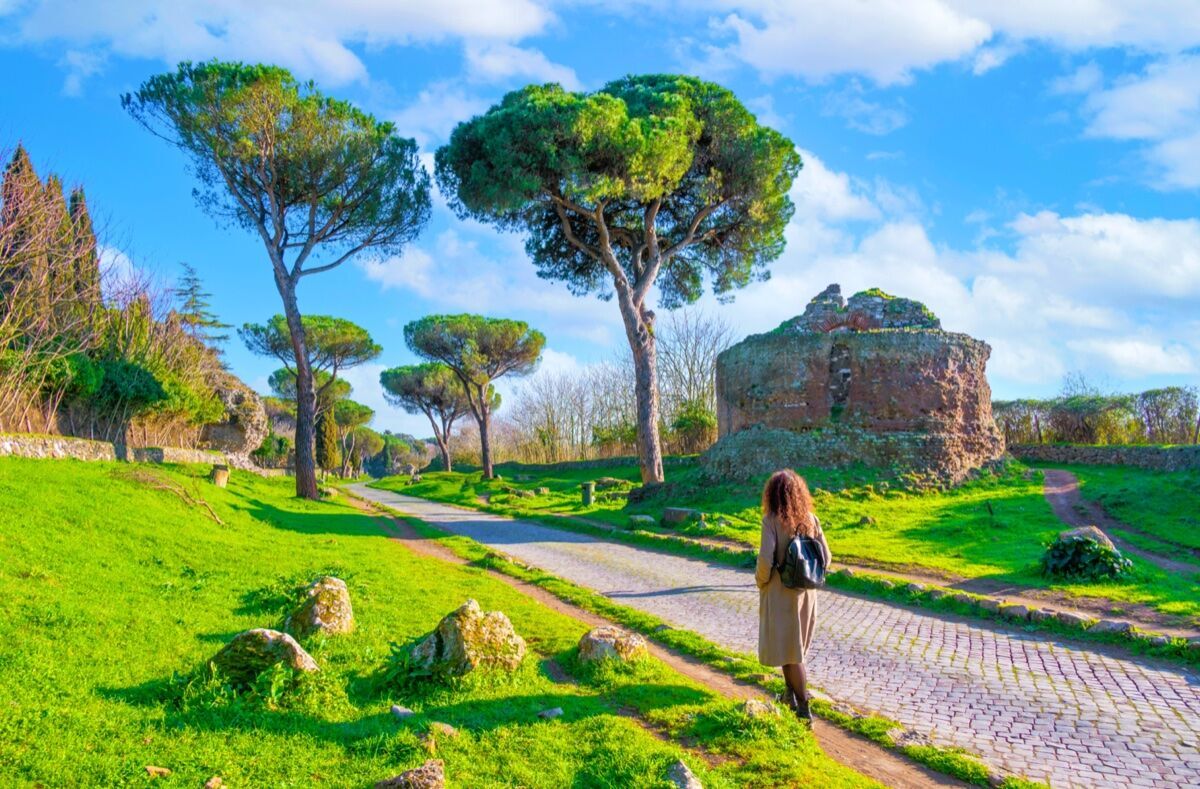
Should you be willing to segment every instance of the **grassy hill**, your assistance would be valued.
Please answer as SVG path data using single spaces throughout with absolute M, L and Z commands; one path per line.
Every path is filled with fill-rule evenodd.
M 664 786 L 667 767 L 682 757 L 709 787 L 802 785 L 863 786 L 872 782 L 823 756 L 808 733 L 787 717 L 748 720 L 737 706 L 650 659 L 625 670 L 588 671 L 574 662 L 574 647 L 585 626 L 533 602 L 481 571 L 418 556 L 388 540 L 373 520 L 342 503 L 292 499 L 289 480 L 268 480 L 235 472 L 227 490 L 216 489 L 188 468 L 0 458 L 0 775 L 5 785 L 136 785 L 148 782 L 148 764 L 173 771 L 154 784 L 198 787 L 215 774 L 231 786 L 366 786 L 431 758 L 422 738 L 433 720 L 458 727 L 459 736 L 435 738 L 452 786 Z M 204 676 L 205 662 L 236 633 L 252 627 L 278 627 L 302 584 L 325 572 L 345 578 L 353 596 L 358 628 L 350 635 L 303 642 L 323 669 L 315 678 L 293 684 L 285 674 L 268 676 L 252 690 L 236 693 Z M 507 613 L 533 653 L 514 677 L 484 676 L 455 685 L 405 688 L 388 680 L 393 646 L 421 636 L 468 597 Z M 175 485 L 208 502 L 225 525 L 217 524 L 201 506 L 191 506 L 159 484 Z M 418 714 L 402 723 L 387 712 L 392 703 L 405 704 Z M 557 720 L 540 720 L 536 713 L 556 706 L 565 711 Z M 552 660 L 567 676 L 547 670 Z

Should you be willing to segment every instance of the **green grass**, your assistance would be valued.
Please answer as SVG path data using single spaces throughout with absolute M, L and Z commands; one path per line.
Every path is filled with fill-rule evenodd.
M 741 682 L 759 686 L 773 693 L 781 693 L 784 689 L 783 681 L 775 669 L 763 666 L 754 655 L 733 653 L 688 630 L 673 628 L 654 615 L 617 603 L 605 596 L 538 569 L 517 563 L 470 538 L 445 532 L 418 519 L 379 505 L 374 505 L 404 519 L 421 536 L 434 540 L 474 565 L 502 573 L 543 589 L 571 604 L 609 619 L 665 645 Z M 990 786 L 990 771 L 977 758 L 958 749 L 935 746 L 898 746 L 888 732 L 900 725 L 894 721 L 871 715 L 849 716 L 824 700 L 815 700 L 813 709 L 817 714 L 886 748 L 896 749 L 910 758 L 935 770 L 981 786 Z M 1002 786 L 1010 789 L 1045 785 L 1010 775 Z
M 1099 504 L 1113 517 L 1159 540 L 1143 546 L 1170 555 L 1176 552 L 1170 544 L 1200 550 L 1200 470 L 1162 472 L 1122 466 L 1062 466 L 1079 477 L 1081 496 Z M 1137 535 L 1126 533 L 1136 543 Z
M 172 775 L 155 783 L 195 787 L 218 773 L 232 786 L 367 786 L 428 759 L 420 737 L 435 719 L 457 726 L 459 737 L 438 737 L 436 750 L 455 786 L 664 786 L 666 766 L 683 757 L 707 786 L 870 785 L 869 780 L 827 759 L 793 720 L 750 721 L 730 702 L 651 659 L 625 669 L 586 670 L 575 663 L 574 646 L 585 627 L 532 601 L 480 569 L 455 566 L 413 554 L 387 540 L 374 520 L 339 502 L 305 502 L 291 498 L 288 479 L 263 479 L 235 472 L 226 491 L 204 483 L 200 470 L 165 466 L 155 471 L 203 496 L 223 519 L 223 527 L 166 491 L 153 490 L 129 478 L 129 464 L 0 459 L 0 773 L 8 785 L 123 785 L 144 783 L 146 764 L 170 768 Z M 206 660 L 241 629 L 279 626 L 299 584 L 328 571 L 348 580 L 358 622 L 354 634 L 304 642 L 322 667 L 321 674 L 292 685 L 287 676 L 271 677 L 254 691 L 238 695 L 202 677 Z M 404 690 L 386 681 L 393 646 L 421 636 L 469 596 L 508 614 L 532 653 L 513 677 L 484 676 L 459 683 Z M 657 738 L 622 713 L 631 710 L 661 730 L 723 758 L 714 767 L 694 752 Z M 401 724 L 387 713 L 393 702 L 412 707 L 418 715 Z M 553 659 L 576 680 L 556 683 L 546 669 Z M 560 719 L 541 722 L 535 713 L 555 706 L 565 709 Z
M 1200 577 L 1173 575 L 1135 558 L 1133 575 L 1119 582 L 1054 582 L 1040 575 L 1038 563 L 1045 546 L 1063 527 L 1043 497 L 1041 473 L 1015 464 L 948 490 L 911 491 L 880 480 L 867 469 L 799 469 L 813 486 L 815 502 L 836 558 L 902 570 L 911 569 L 964 579 L 987 579 L 1006 585 L 1053 589 L 1068 595 L 1147 605 L 1163 613 L 1195 621 L 1200 620 Z M 580 483 L 608 476 L 636 484 L 638 471 L 634 465 L 600 469 L 573 468 L 543 469 L 508 464 L 497 467 L 504 479 L 484 482 L 478 472 L 430 473 L 414 486 L 405 478 L 390 478 L 374 483 L 378 487 L 509 515 L 530 517 L 571 516 L 626 529 L 633 513 L 660 517 L 665 506 L 689 506 L 707 514 L 706 522 L 672 530 L 654 529 L 629 539 L 646 543 L 656 535 L 675 533 L 695 537 L 714 537 L 756 549 L 760 528 L 759 485 L 708 484 L 695 464 L 670 468 L 666 492 L 651 500 L 631 505 L 622 499 L 598 500 L 586 509 L 581 502 Z M 678 551 L 678 545 L 659 539 L 654 544 Z M 549 493 L 519 495 L 511 490 L 532 492 L 545 487 Z

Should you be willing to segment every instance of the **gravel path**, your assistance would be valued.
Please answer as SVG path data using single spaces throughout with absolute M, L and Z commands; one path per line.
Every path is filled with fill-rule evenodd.
M 981 755 L 992 767 L 1065 786 L 1200 786 L 1200 675 L 1167 663 L 1112 656 L 1023 633 L 940 617 L 831 591 L 822 592 L 818 631 L 809 666 L 811 681 L 834 698 L 893 719 L 941 744 L 959 746 Z M 757 640 L 757 594 L 749 571 L 714 564 L 356 485 L 356 494 L 406 512 L 453 533 L 465 536 L 740 652 L 755 652 Z

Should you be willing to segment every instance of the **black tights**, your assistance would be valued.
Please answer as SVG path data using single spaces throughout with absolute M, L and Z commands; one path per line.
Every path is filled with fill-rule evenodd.
M 782 672 L 788 689 L 795 695 L 797 702 L 803 703 L 807 700 L 806 681 L 806 670 L 803 663 L 794 663 L 782 665 Z

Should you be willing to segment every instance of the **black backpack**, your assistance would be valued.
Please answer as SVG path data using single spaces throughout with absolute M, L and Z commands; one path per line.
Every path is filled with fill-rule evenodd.
M 788 589 L 817 589 L 825 586 L 826 570 L 824 553 L 818 540 L 798 534 L 789 541 L 782 561 L 775 568 L 779 573 L 782 584 Z

